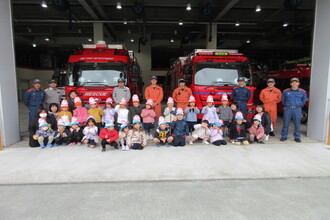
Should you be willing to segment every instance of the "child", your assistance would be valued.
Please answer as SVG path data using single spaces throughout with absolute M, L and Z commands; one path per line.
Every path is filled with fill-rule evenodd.
M 189 144 L 193 144 L 193 141 L 195 141 L 199 139 L 203 140 L 203 144 L 209 145 L 208 144 L 210 143 L 207 141 L 210 137 L 209 121 L 204 119 L 205 120 L 202 120 L 201 124 L 198 124 L 194 125 L 194 130 L 190 138 Z
M 88 110 L 88 114 L 93 116 L 95 121 L 95 126 L 97 126 L 98 130 L 99 131 L 100 131 L 102 127 L 101 122 L 101 118 L 104 114 L 104 112 L 102 108 L 97 106 L 96 100 L 92 97 L 89 98 L 89 103 L 91 108 Z
M 153 140 L 157 147 L 161 147 L 159 146 L 164 143 L 165 147 L 169 147 L 170 146 L 169 144 L 173 141 L 173 137 L 170 134 L 170 130 L 167 125 L 167 123 L 164 117 L 162 116 L 160 116 L 158 121 L 158 125 L 159 125 L 155 133 L 154 138 Z
M 197 114 L 201 113 L 199 112 L 201 111 L 197 108 L 196 107 L 196 101 L 194 97 L 195 96 L 190 96 L 189 101 L 189 106 L 185 109 L 184 113 L 188 114 L 187 115 L 187 121 L 190 133 L 194 131 L 194 125 L 198 124 L 197 123 Z
M 207 97 L 207 106 L 206 106 L 203 108 L 201 113 L 205 115 L 203 116 L 202 120 L 205 120 L 203 119 L 207 118 L 209 119 L 209 123 L 212 124 L 217 121 L 218 121 L 219 118 L 218 117 L 216 108 L 214 106 L 214 101 L 212 96 L 211 95 Z
M 127 144 L 127 137 L 129 130 L 128 124 L 124 121 L 120 123 L 122 124 L 121 125 L 119 135 L 119 141 L 121 145 L 123 151 L 127 151 L 129 150 L 129 146 Z
M 228 99 L 227 94 L 223 94 L 221 100 L 223 105 L 219 106 L 219 118 L 224 121 L 223 122 L 224 136 L 227 136 L 228 134 L 228 128 L 231 122 L 232 122 L 233 116 L 233 112 L 231 108 L 227 105 L 228 103 Z
M 259 114 L 256 114 L 253 119 L 253 123 L 249 130 L 249 134 L 250 142 L 252 143 L 256 140 L 258 143 L 263 144 L 264 144 L 263 140 L 265 140 L 266 136 L 264 131 L 264 127 L 261 124 L 262 120 L 261 117 L 263 117 Z
M 144 131 L 141 127 L 141 123 L 140 118 L 137 114 L 133 118 L 133 123 L 132 121 L 133 126 L 133 130 L 129 130 L 127 137 L 127 143 L 128 147 L 134 150 L 143 150 L 147 143 L 147 139 Z
M 111 99 L 110 97 L 106 99 L 106 101 L 105 105 L 106 109 L 104 111 L 104 115 L 102 117 L 102 123 L 104 126 L 105 122 L 109 121 L 110 123 L 110 121 L 114 122 L 115 120 L 115 116 L 116 112 L 114 108 L 113 107 L 113 102 L 112 97 Z
M 69 110 L 68 104 L 67 100 L 63 100 L 61 103 L 61 110 L 59 114 L 58 115 L 57 121 L 58 119 L 62 119 L 63 122 L 67 128 L 70 124 L 70 122 L 72 118 L 72 114 Z
M 79 124 L 77 120 L 77 118 L 73 117 L 70 126 L 71 126 L 69 130 L 69 146 L 75 145 L 76 144 L 80 146 L 82 141 L 83 135 L 82 130 L 84 129 L 80 128 Z
M 115 108 L 115 110 L 117 114 L 117 128 L 119 131 L 121 124 L 121 122 L 124 121 L 128 122 L 128 117 L 129 111 L 126 107 L 127 101 L 126 103 L 126 98 L 122 98 L 119 104 Z
M 153 104 L 153 100 L 152 99 L 148 99 L 146 103 L 145 108 L 143 109 L 141 113 L 141 117 L 143 118 L 143 127 L 146 132 L 146 135 L 147 139 L 151 139 L 152 140 L 153 138 L 150 131 L 154 128 L 154 124 L 156 115 L 155 111 L 152 108 Z
M 41 149 L 45 148 L 45 145 L 49 147 L 51 147 L 54 145 L 50 144 L 53 142 L 54 136 L 54 132 L 50 127 L 49 125 L 44 118 L 40 118 L 38 122 L 39 122 L 39 128 L 36 132 L 35 136 L 33 137 L 39 142 L 40 146 Z
M 261 116 L 262 125 L 264 129 L 264 132 L 266 136 L 265 140 L 268 140 L 269 136 L 275 136 L 275 135 L 272 131 L 272 123 L 270 115 L 269 116 L 268 112 L 264 111 L 264 106 L 261 104 L 257 105 L 256 105 L 255 109 L 256 111 L 255 115 L 257 115 L 257 114 Z
M 65 125 L 61 119 L 59 119 L 58 122 L 57 129 L 54 134 L 54 143 L 55 141 L 54 147 L 57 146 L 61 145 L 66 146 L 68 144 L 69 138 L 69 133 L 67 129 L 66 130 Z
M 79 97 L 75 97 L 74 100 L 75 109 L 73 111 L 73 116 L 77 118 L 77 122 L 79 123 L 80 127 L 82 127 L 86 126 L 86 120 L 88 117 L 88 112 L 86 108 L 84 107 L 82 107 L 82 103 L 80 98 Z
M 90 148 L 95 148 L 98 142 L 98 127 L 95 125 L 96 123 L 95 119 L 92 117 L 91 117 L 87 119 L 87 124 L 83 131 L 84 136 L 82 140 L 85 144 L 85 145 L 89 145 Z
M 210 142 L 214 145 L 218 146 L 222 145 L 226 145 L 227 143 L 223 138 L 223 133 L 221 129 L 221 126 L 223 126 L 223 120 L 219 119 L 218 121 L 214 123 L 212 129 L 211 127 L 210 138 Z
M 185 146 L 186 142 L 186 136 L 190 135 L 189 134 L 189 129 L 186 120 L 183 120 L 184 116 L 184 114 L 182 108 L 178 108 L 176 113 L 176 117 L 174 119 L 172 123 L 171 121 L 170 127 L 173 128 L 173 134 L 172 132 L 173 140 L 173 146 L 178 147 L 176 146 L 181 146 L 181 147 Z
M 245 120 L 244 119 L 242 112 L 237 112 L 235 116 L 235 122 L 230 128 L 229 134 L 229 138 L 232 140 L 234 144 L 239 145 L 242 143 L 245 145 L 248 145 L 249 143 L 247 137 L 247 130 L 250 126 L 250 124 Z
M 111 122 L 107 121 L 105 124 L 105 128 L 102 129 L 100 133 L 100 138 L 102 139 L 101 143 L 102 147 L 102 152 L 105 152 L 106 150 L 106 145 L 108 144 L 116 149 L 118 149 L 118 143 L 115 141 L 117 140 L 119 136 L 118 135 L 118 131 L 114 128 L 115 126 L 112 120 Z
M 49 111 L 48 114 L 49 116 L 53 116 L 55 119 L 55 121 L 58 117 L 59 111 L 59 105 L 56 103 L 51 103 L 49 107 Z
M 141 108 L 139 98 L 135 93 L 132 98 L 133 106 L 130 107 L 129 112 L 129 117 L 128 115 L 129 122 L 132 122 L 133 120 L 133 116 L 136 115 L 141 115 L 142 110 L 142 106 Z
M 172 97 L 169 97 L 167 103 L 167 107 L 164 109 L 164 113 L 165 119 L 168 123 L 170 123 L 174 120 L 176 112 L 176 108 L 174 106 L 174 101 Z
M 230 105 L 231 111 L 232 109 L 233 116 L 231 122 L 232 125 L 235 121 L 235 116 L 238 111 L 239 111 L 238 106 L 239 105 L 235 102 L 232 102 Z

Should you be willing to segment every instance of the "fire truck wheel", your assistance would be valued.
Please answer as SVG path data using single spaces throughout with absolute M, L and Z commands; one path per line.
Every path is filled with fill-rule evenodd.
M 302 109 L 302 113 L 301 122 L 302 124 L 306 124 L 307 123 L 308 115 L 308 108 L 307 107 L 303 107 Z

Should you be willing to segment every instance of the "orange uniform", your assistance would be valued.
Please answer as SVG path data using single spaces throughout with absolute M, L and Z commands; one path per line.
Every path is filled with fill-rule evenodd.
M 188 104 L 189 98 L 192 94 L 192 92 L 190 88 L 186 86 L 182 89 L 181 87 L 176 88 L 173 92 L 173 94 L 172 96 L 174 100 L 177 104 L 177 108 L 182 108 L 184 111 Z
M 276 126 L 277 114 L 277 102 L 278 104 L 281 100 L 281 91 L 275 87 L 271 90 L 268 88 L 263 89 L 261 92 L 259 97 L 262 102 L 264 103 L 265 111 L 267 111 L 270 115 L 272 122 L 274 130 Z
M 145 89 L 145 96 L 146 100 L 151 99 L 153 100 L 154 104 L 158 103 L 157 104 L 154 108 L 157 117 L 156 120 L 157 121 L 159 117 L 160 116 L 162 115 L 161 102 L 163 98 L 163 91 L 162 87 L 161 87 L 157 85 L 154 87 L 151 85 Z

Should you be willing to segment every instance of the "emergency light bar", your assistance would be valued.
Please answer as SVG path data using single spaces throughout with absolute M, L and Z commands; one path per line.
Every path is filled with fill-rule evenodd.
M 225 50 L 211 49 L 195 49 L 195 55 L 200 56 L 240 56 L 244 55 L 242 53 L 238 53 L 238 50 L 228 49 L 229 50 L 223 49 Z
M 221 52 L 234 53 L 238 53 L 238 50 L 232 49 L 195 49 L 194 53 L 195 51 L 195 55 L 196 54 L 200 52 L 213 52 L 211 53 L 217 52 Z
M 82 47 L 85 49 L 97 49 L 101 48 L 116 49 L 124 49 L 124 46 L 121 44 L 109 44 L 107 45 L 105 41 L 97 41 L 97 43 L 95 44 L 82 44 Z

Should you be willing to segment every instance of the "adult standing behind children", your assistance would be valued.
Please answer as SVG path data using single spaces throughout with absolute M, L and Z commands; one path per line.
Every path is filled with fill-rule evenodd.
M 275 86 L 275 81 L 273 78 L 269 78 L 267 81 L 267 85 L 268 87 L 262 90 L 259 96 L 260 99 L 264 104 L 265 111 L 267 111 L 271 118 L 273 127 L 273 129 L 274 131 L 276 127 L 277 115 L 277 102 L 278 104 L 281 100 L 281 91 L 277 88 Z M 274 136 L 274 134 L 272 131 L 269 135 Z
M 29 124 L 31 124 L 37 116 L 37 112 L 42 108 L 43 108 L 43 104 L 46 96 L 45 90 L 44 92 L 41 88 L 41 82 L 39 79 L 35 79 L 34 81 L 33 79 L 33 88 L 30 89 L 25 92 L 24 99 L 24 104 L 28 107 L 29 111 Z
M 251 91 L 245 85 L 245 81 L 244 77 L 239 77 L 237 81 L 238 81 L 238 85 L 237 87 L 233 89 L 232 96 L 234 101 L 238 103 L 239 109 L 242 112 L 244 116 L 245 117 L 247 113 L 247 103 L 251 96 Z
M 184 79 L 180 79 L 179 82 L 179 87 L 174 90 L 172 96 L 174 100 L 177 104 L 177 108 L 181 108 L 185 110 L 189 103 L 189 99 L 192 94 L 192 92 L 190 88 L 186 86 L 186 83 Z
M 151 84 L 151 85 L 146 88 L 145 91 L 145 98 L 146 100 L 151 99 L 153 100 L 153 107 L 156 114 L 156 119 L 158 119 L 162 114 L 161 102 L 163 98 L 163 91 L 162 87 L 158 86 L 157 83 L 157 78 L 156 76 L 152 76 L 150 80 Z
M 117 105 L 119 104 L 123 97 L 124 98 L 125 98 L 128 104 L 128 101 L 129 103 L 131 97 L 131 93 L 129 88 L 125 86 L 125 79 L 123 78 L 119 78 L 118 81 L 118 87 L 115 87 L 113 93 L 113 99 Z
M 287 140 L 289 124 L 290 124 L 291 120 L 293 120 L 294 126 L 294 140 L 299 143 L 301 142 L 300 137 L 300 128 L 302 112 L 302 107 L 304 106 L 307 99 L 307 96 L 305 91 L 299 88 L 300 82 L 298 78 L 292 78 L 290 81 L 291 88 L 289 88 L 283 91 L 282 97 L 282 101 L 284 108 L 283 125 L 281 133 L 281 141 L 285 141 Z
M 59 89 L 57 89 L 57 84 L 56 80 L 50 80 L 48 84 L 49 86 L 49 88 L 45 89 L 46 96 L 45 100 L 46 108 L 47 109 L 49 108 L 50 104 L 55 103 L 59 105 L 60 105 L 61 99 L 61 93 Z
M 75 104 L 74 100 L 78 95 L 76 91 L 75 90 L 71 90 L 69 93 L 67 101 L 68 101 L 69 109 L 70 112 L 73 113 L 73 111 L 75 108 Z M 82 107 L 85 107 L 85 104 L 83 100 L 81 100 L 82 104 Z

